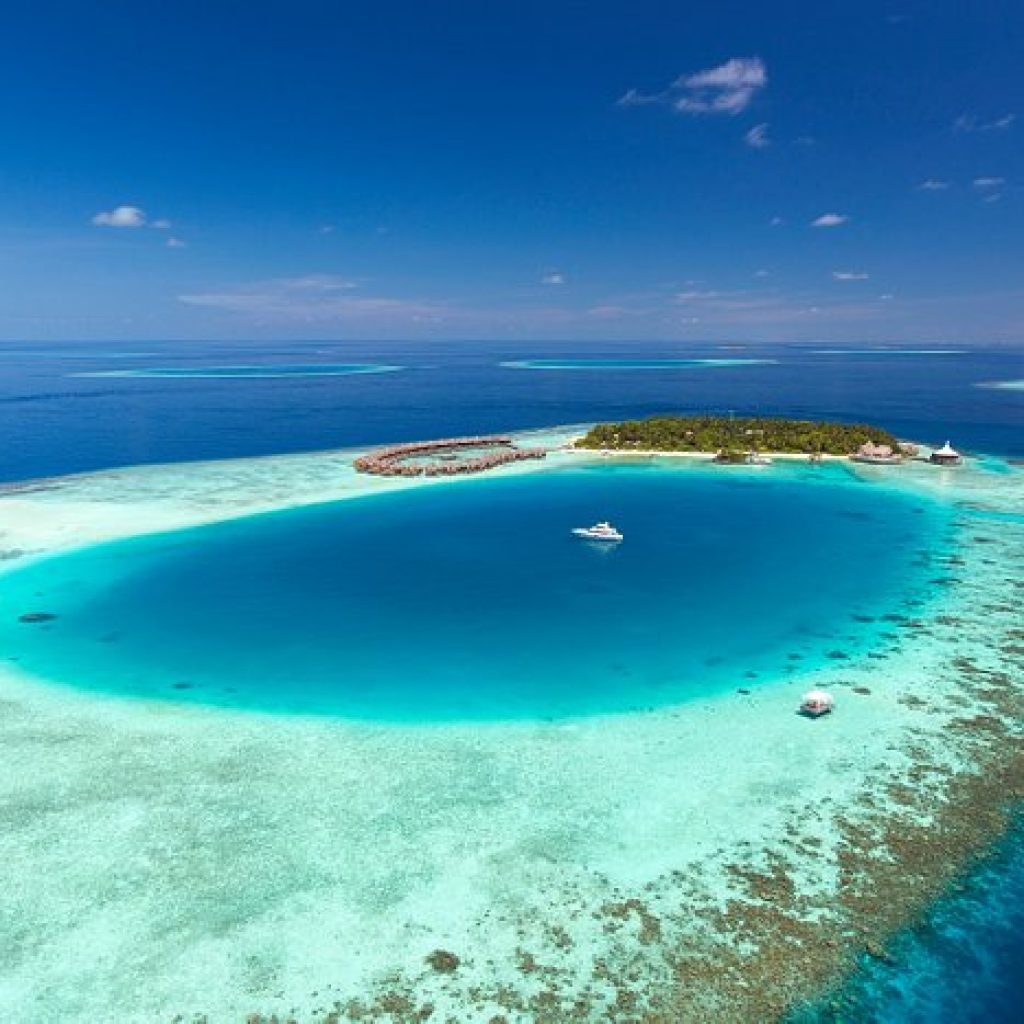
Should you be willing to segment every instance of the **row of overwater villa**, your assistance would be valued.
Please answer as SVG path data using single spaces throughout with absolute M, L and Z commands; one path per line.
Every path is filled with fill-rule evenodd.
M 357 471 L 378 475 L 410 477 L 423 476 L 449 476 L 477 473 L 519 461 L 546 457 L 547 451 L 541 448 L 521 448 L 516 446 L 513 438 L 508 436 L 479 436 L 410 443 L 377 450 L 355 460 L 354 465 Z M 466 453 L 474 449 L 488 449 L 482 454 L 465 458 Z

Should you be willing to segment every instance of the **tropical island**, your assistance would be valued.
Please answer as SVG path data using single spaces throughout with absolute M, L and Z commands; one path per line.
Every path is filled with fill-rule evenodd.
M 702 416 L 659 416 L 646 419 L 596 425 L 575 442 L 575 447 L 593 450 L 681 453 L 717 453 L 721 461 L 741 461 L 751 452 L 769 452 L 775 454 L 789 454 L 845 456 L 865 448 L 896 453 L 902 451 L 899 441 L 887 430 L 872 425 L 771 418 Z

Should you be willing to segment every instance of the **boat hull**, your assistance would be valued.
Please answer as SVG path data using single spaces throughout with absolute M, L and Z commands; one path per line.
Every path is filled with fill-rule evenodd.
M 572 530 L 573 536 L 588 540 L 610 543 L 615 543 L 620 542 L 624 537 L 620 534 L 608 534 L 594 533 L 585 528 L 576 528 Z

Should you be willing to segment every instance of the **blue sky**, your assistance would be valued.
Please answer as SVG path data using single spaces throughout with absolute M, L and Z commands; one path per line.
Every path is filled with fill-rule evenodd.
M 1017 2 L 793 3 L 681 2 L 308 2 L 43 2 L 5 9 L 0 52 L 0 338 L 430 338 L 1024 341 L 1024 6 Z

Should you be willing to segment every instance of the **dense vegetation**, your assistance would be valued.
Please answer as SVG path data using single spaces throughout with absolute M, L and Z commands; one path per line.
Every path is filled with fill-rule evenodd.
M 865 442 L 888 445 L 895 449 L 898 443 L 895 437 L 883 429 L 867 425 L 766 418 L 695 416 L 664 416 L 647 419 L 595 425 L 577 445 L 589 449 L 631 449 L 661 451 L 743 452 L 754 450 L 766 452 L 846 455 L 854 452 Z

